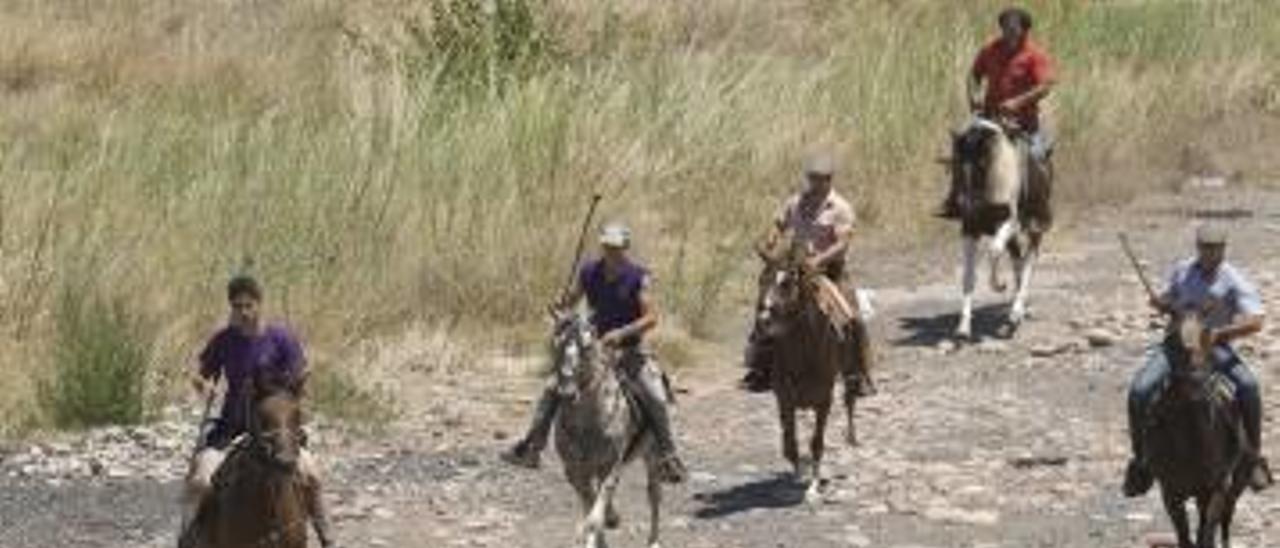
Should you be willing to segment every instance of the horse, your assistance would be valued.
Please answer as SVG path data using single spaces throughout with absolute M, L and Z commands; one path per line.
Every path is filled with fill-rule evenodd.
M 808 499 L 817 495 L 822 482 L 821 469 L 826 425 L 832 404 L 834 384 L 844 365 L 851 362 L 856 342 L 829 318 L 819 303 L 818 273 L 808 271 L 805 265 L 806 252 L 803 245 L 793 238 L 783 238 L 778 246 L 783 250 L 756 248 L 766 265 L 758 322 L 764 337 L 773 342 L 773 389 L 782 426 L 783 455 L 791 465 L 795 477 L 803 481 L 808 471 L 810 482 L 806 492 Z M 814 410 L 815 423 L 810 444 L 810 465 L 807 471 L 801 462 L 796 439 L 797 410 Z M 847 424 L 846 438 L 850 445 L 857 444 L 853 419 L 855 395 L 846 388 L 845 405 Z
M 619 378 L 629 373 L 614 370 L 619 357 L 599 345 L 589 322 L 579 313 L 557 313 L 551 347 L 557 388 L 562 398 L 555 425 L 555 447 L 564 467 L 566 478 L 579 497 L 584 517 L 581 529 L 585 548 L 605 548 L 604 529 L 618 526 L 619 519 L 614 509 L 613 501 L 622 471 L 638 456 L 644 457 L 650 515 L 648 548 L 659 548 L 662 490 L 660 482 L 659 461 L 650 429 L 639 408 L 627 391 L 641 388 L 624 388 L 624 383 L 632 380 Z M 672 398 L 668 390 L 665 398 L 671 403 Z
M 1241 415 L 1235 403 L 1229 379 L 1213 371 L 1208 332 L 1197 313 L 1185 313 L 1176 317 L 1172 337 L 1177 339 L 1175 348 L 1170 357 L 1172 372 L 1167 386 L 1151 407 L 1144 442 L 1150 456 L 1149 466 L 1160 488 L 1164 506 L 1176 530 L 1179 548 L 1215 548 L 1215 530 L 1220 530 L 1223 547 L 1230 547 L 1230 527 L 1238 499 L 1248 484 L 1249 468 L 1247 461 L 1249 449 Z M 1192 543 L 1185 503 L 1194 497 L 1199 517 L 1196 542 Z
M 251 399 L 248 433 L 233 443 L 225 460 L 214 475 L 211 492 L 201 503 L 193 519 L 179 539 L 179 548 L 305 548 L 307 544 L 307 525 L 314 509 L 308 507 L 315 494 L 299 464 L 303 461 L 301 446 L 301 413 L 302 381 L 279 383 L 260 376 L 255 376 L 250 387 Z
M 964 340 L 972 337 L 973 294 L 976 283 L 976 264 L 979 240 L 984 237 L 990 238 L 991 288 L 999 294 L 1008 289 L 999 272 L 999 260 L 1007 252 L 1012 258 L 1015 291 L 1008 318 L 1014 328 L 1020 325 L 1027 313 L 1026 303 L 1032 274 L 1043 236 L 1049 227 L 1048 188 L 1051 170 L 1041 174 L 1040 196 L 1031 196 L 1029 190 L 1031 167 L 1025 160 L 1026 154 L 1012 136 L 1017 130 L 1010 124 L 977 117 L 962 131 L 953 135 L 953 155 L 948 159 L 953 183 L 958 191 L 964 262 L 962 305 L 956 336 Z M 1026 207 L 1037 198 L 1040 208 Z

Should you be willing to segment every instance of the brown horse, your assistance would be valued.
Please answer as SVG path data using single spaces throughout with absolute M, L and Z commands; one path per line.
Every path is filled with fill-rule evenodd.
M 203 500 L 195 517 L 179 541 L 179 548 L 305 548 L 307 544 L 308 502 L 316 494 L 299 467 L 301 459 L 301 415 L 299 402 L 303 383 L 275 383 L 258 376 L 253 381 L 249 433 L 232 446 L 225 461 L 214 476 L 212 492 Z
M 1178 343 L 1170 353 L 1172 370 L 1168 387 L 1152 405 L 1150 426 L 1145 429 L 1151 469 L 1160 486 L 1165 508 L 1176 529 L 1179 548 L 1212 548 L 1216 546 L 1215 532 L 1220 528 L 1223 547 L 1230 547 L 1229 531 L 1236 503 L 1248 483 L 1249 468 L 1246 459 L 1249 449 L 1240 413 L 1236 407 L 1229 380 L 1212 370 L 1207 332 L 1197 314 L 1188 314 L 1175 319 L 1178 327 L 1174 332 Z M 1186 506 L 1187 499 L 1195 499 L 1199 517 L 1196 543 L 1191 540 Z
M 814 410 L 815 424 L 810 444 L 809 496 L 816 495 L 822 481 L 820 464 L 823 455 L 825 430 L 832 402 L 835 382 L 844 365 L 852 360 L 850 353 L 856 348 L 821 309 L 818 298 L 818 273 L 809 272 L 804 266 L 805 250 L 795 239 L 783 238 L 779 249 L 757 249 L 767 266 L 760 310 L 759 325 L 764 337 L 772 341 L 774 351 L 772 383 L 782 426 L 783 453 L 799 479 L 804 479 L 806 471 L 801 462 L 796 439 L 797 410 Z M 849 442 L 855 439 L 853 422 L 854 394 L 846 393 L 845 400 Z

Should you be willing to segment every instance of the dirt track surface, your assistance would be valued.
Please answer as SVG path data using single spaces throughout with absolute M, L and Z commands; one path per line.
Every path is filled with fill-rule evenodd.
M 692 481 L 666 491 L 664 546 L 745 548 L 870 546 L 895 548 L 1026 547 L 1135 547 L 1149 533 L 1169 530 L 1156 491 L 1140 499 L 1122 499 L 1118 488 L 1128 451 L 1123 409 L 1125 387 L 1155 331 L 1140 289 L 1114 243 L 1116 230 L 1126 228 L 1156 274 L 1190 249 L 1190 223 L 1209 217 L 1230 223 L 1234 234 L 1228 257 L 1257 281 L 1271 310 L 1280 305 L 1280 193 L 1235 189 L 1158 197 L 1115 211 L 1094 211 L 1085 219 L 1050 236 L 1032 287 L 1032 319 L 1010 339 L 998 335 L 1004 298 L 981 291 L 975 329 L 983 341 L 957 347 L 948 341 L 957 306 L 958 241 L 933 250 L 883 257 L 858 273 L 878 293 L 879 395 L 861 402 L 857 418 L 862 443 L 857 449 L 841 446 L 841 420 L 828 431 L 828 488 L 822 502 L 806 504 L 801 487 L 785 476 L 773 397 L 746 394 L 734 388 L 744 321 L 727 322 L 717 344 L 698 356 L 703 363 L 677 376 L 682 395 L 676 423 Z M 406 378 L 416 407 L 384 437 L 352 436 L 321 430 L 317 444 L 327 459 L 342 546 L 480 546 L 541 548 L 574 545 L 578 508 L 551 450 L 541 471 L 516 470 L 500 463 L 495 456 L 522 428 L 538 383 L 519 361 L 483 373 L 439 373 Z M 171 477 L 51 478 L 21 466 L 23 446 L 0 452 L 0 548 L 171 546 L 176 525 L 176 484 Z M 1280 322 L 1273 322 L 1266 333 L 1243 347 L 1267 393 L 1267 454 L 1280 459 L 1280 434 L 1273 420 L 1280 397 Z M 1235 547 L 1280 546 L 1280 490 L 1243 496 L 1237 515 Z M 627 475 L 619 503 L 625 524 L 609 538 L 613 546 L 643 546 L 646 516 L 638 468 Z M 492 381 L 494 372 L 507 375 L 501 388 Z

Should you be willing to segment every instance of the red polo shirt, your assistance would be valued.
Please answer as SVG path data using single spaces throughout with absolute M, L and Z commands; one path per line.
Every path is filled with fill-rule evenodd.
M 989 111 L 995 112 L 999 104 L 1008 99 L 1019 96 L 1053 78 L 1053 63 L 1042 48 L 1028 37 L 1017 51 L 1011 53 L 1007 52 L 998 37 L 986 43 L 975 59 L 972 70 L 974 75 L 986 81 L 986 94 L 983 106 Z M 1038 129 L 1039 106 L 1033 102 L 1026 105 L 1015 113 L 1018 122 L 1027 130 Z

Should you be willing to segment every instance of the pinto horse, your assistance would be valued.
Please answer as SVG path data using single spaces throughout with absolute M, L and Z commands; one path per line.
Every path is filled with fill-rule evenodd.
M 1015 328 L 1026 317 L 1028 289 L 1043 235 L 1049 225 L 1047 195 L 1035 197 L 1045 202 L 1041 208 L 1027 208 L 1029 200 L 1030 163 L 1025 161 L 1026 154 L 1012 136 L 1016 130 L 986 118 L 977 117 L 962 131 L 954 135 L 952 156 L 948 161 L 953 179 L 952 183 L 958 191 L 964 263 L 962 307 L 956 337 L 967 339 L 972 337 L 973 294 L 976 283 L 976 264 L 980 239 L 988 237 L 991 262 L 991 286 L 995 292 L 1005 292 L 1006 286 L 1000 275 L 999 261 L 1006 252 L 1011 256 L 1015 285 L 1015 291 L 1008 319 Z

